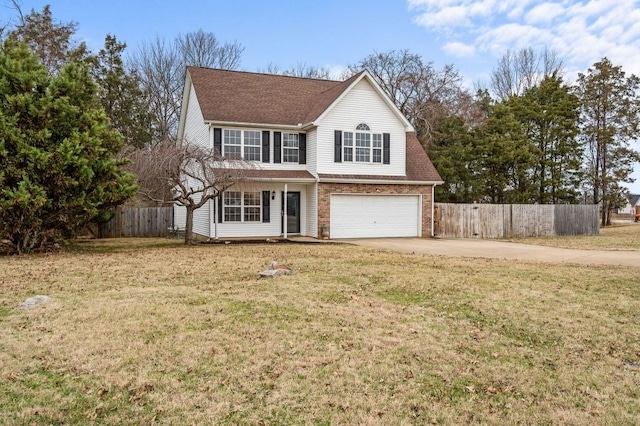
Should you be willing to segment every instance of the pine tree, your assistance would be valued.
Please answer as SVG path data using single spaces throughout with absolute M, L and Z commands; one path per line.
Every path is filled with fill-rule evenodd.
M 562 80 L 555 73 L 546 77 L 537 85 L 529 89 L 521 96 L 515 96 L 508 99 L 517 119 L 522 123 L 526 138 L 531 147 L 534 163 L 531 173 L 532 201 L 542 204 L 557 203 L 575 203 L 579 198 L 579 180 L 581 164 L 582 150 L 577 138 L 578 131 L 579 101 L 568 86 L 562 84 Z
M 480 169 L 478 147 L 472 131 L 461 118 L 454 116 L 445 119 L 436 129 L 433 135 L 432 144 L 429 150 L 429 155 L 434 165 L 443 179 L 445 184 L 436 187 L 436 198 L 442 202 L 456 202 L 467 203 L 478 201 L 483 193 L 484 187 L 479 179 Z
M 104 216 L 112 207 L 121 203 L 133 194 L 136 188 L 133 177 L 123 171 L 121 163 L 114 156 L 122 148 L 122 136 L 112 129 L 96 95 L 96 89 L 86 63 L 69 63 L 53 76 L 25 44 L 9 39 L 0 47 L 0 92 L 4 95 L 0 100 L 0 132 L 3 136 L 0 149 L 0 236 L 13 251 L 20 253 L 77 235 L 90 221 Z
M 78 25 L 74 22 L 62 23 L 54 20 L 51 11 L 50 5 L 45 5 L 42 12 L 31 11 L 13 30 L 8 33 L 9 37 L 28 44 L 32 50 L 40 59 L 50 74 L 56 74 L 68 61 L 92 60 L 85 43 L 75 43 L 72 38 L 76 31 Z
M 585 150 L 587 184 L 591 191 L 591 202 L 601 204 L 601 225 L 610 224 L 610 212 L 616 205 L 622 194 L 622 183 L 633 181 L 631 177 L 634 162 L 640 161 L 640 153 L 630 148 L 630 141 L 637 139 L 640 134 L 640 79 L 634 75 L 627 77 L 621 67 L 613 65 L 606 57 L 591 67 L 586 74 L 579 74 L 576 91 L 581 103 L 581 135 Z
M 121 56 L 126 48 L 126 43 L 121 43 L 112 35 L 106 35 L 104 48 L 98 53 L 92 73 L 99 88 L 98 93 L 101 103 L 111 123 L 112 127 L 118 131 L 124 136 L 126 145 L 139 148 L 151 143 L 152 138 L 151 125 L 152 117 L 147 108 L 145 95 L 140 88 L 140 80 L 135 70 L 129 72 L 125 67 Z
M 512 106 L 507 102 L 501 102 L 490 106 L 488 115 L 484 122 L 475 129 L 474 136 L 478 145 L 477 151 L 480 162 L 480 173 L 479 178 L 485 190 L 485 200 L 492 203 L 531 203 L 531 187 L 530 172 L 533 162 L 532 147 L 526 138 L 522 124 L 516 118 Z

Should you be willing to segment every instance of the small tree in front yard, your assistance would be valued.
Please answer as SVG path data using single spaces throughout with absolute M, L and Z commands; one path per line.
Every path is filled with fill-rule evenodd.
M 186 208 L 185 244 L 191 244 L 193 237 L 193 219 L 195 210 L 201 208 L 210 200 L 214 199 L 231 186 L 241 183 L 245 178 L 248 170 L 252 168 L 252 163 L 239 159 L 223 158 L 217 150 L 207 148 L 184 141 L 166 141 L 152 147 L 138 149 L 128 154 L 131 161 L 131 172 L 136 175 L 139 187 L 139 194 L 152 201 L 163 203 L 171 202 Z

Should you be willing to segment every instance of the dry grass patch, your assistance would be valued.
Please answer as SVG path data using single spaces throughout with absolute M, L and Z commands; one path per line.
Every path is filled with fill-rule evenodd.
M 129 240 L 86 241 L 67 253 L 0 259 L 0 424 L 150 424 L 466 424 L 633 424 L 640 416 L 640 327 L 639 268 L 559 265 L 399 254 L 346 245 L 303 245 L 287 244 L 184 247 L 173 240 Z M 275 258 L 291 267 L 296 273 L 270 280 L 257 280 L 257 273 Z M 48 294 L 54 301 L 30 310 L 16 308 L 27 296 Z
M 640 223 L 629 222 L 628 224 L 617 224 L 605 227 L 600 229 L 600 234 L 596 236 L 566 236 L 548 237 L 513 239 L 512 241 L 521 243 L 564 248 L 596 250 L 625 250 L 640 251 Z

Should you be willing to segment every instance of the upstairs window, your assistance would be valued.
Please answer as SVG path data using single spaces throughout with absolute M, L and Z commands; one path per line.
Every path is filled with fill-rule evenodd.
M 299 135 L 296 133 L 283 133 L 282 137 L 283 163 L 299 163 Z
M 355 137 L 355 143 L 356 149 L 355 162 L 370 162 L 371 138 L 371 133 L 356 132 Z
M 248 161 L 261 161 L 261 133 L 258 131 L 227 129 L 223 129 L 223 139 L 222 143 L 223 147 L 223 155 L 232 158 L 243 158 Z
M 225 129 L 223 133 L 223 154 L 228 157 L 235 158 L 240 158 L 242 155 L 242 138 L 241 131 L 237 130 Z
M 258 131 L 244 131 L 244 159 L 248 161 L 261 161 L 261 133 Z
M 344 150 L 343 161 L 348 162 L 354 161 L 353 160 L 353 132 L 343 132 L 343 146 Z
M 343 132 L 343 161 L 347 162 L 382 163 L 383 157 L 382 149 L 383 145 L 382 140 L 382 134 L 378 133 L 372 133 L 370 128 L 366 123 L 361 123 L 356 126 L 355 132 Z

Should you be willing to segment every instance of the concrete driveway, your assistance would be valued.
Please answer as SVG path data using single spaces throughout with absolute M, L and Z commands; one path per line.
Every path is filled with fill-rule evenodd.
M 621 251 L 587 250 L 557 248 L 490 240 L 462 239 L 432 239 L 410 238 L 382 238 L 380 239 L 351 239 L 343 241 L 363 246 L 409 253 L 418 253 L 449 256 L 506 259 L 560 263 L 619 265 L 640 267 L 640 251 Z

